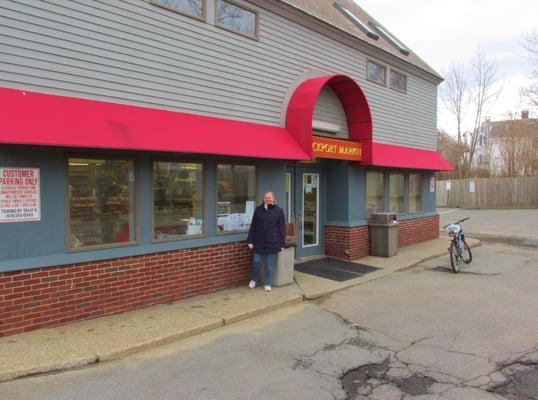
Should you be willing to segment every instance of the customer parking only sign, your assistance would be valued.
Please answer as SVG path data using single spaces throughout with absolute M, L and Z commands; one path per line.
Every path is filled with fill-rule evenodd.
M 0 167 L 0 223 L 31 221 L 39 221 L 41 218 L 40 193 L 40 170 L 37 168 L 14 168 Z

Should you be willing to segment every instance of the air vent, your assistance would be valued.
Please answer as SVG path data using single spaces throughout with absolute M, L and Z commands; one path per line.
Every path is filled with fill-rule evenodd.
M 410 54 L 409 50 L 397 39 L 391 34 L 382 27 L 381 26 L 370 21 L 369 24 L 375 31 L 385 39 L 388 41 L 395 47 L 403 54 L 407 56 L 408 55 Z
M 374 32 L 365 24 L 349 10 L 343 6 L 337 3 L 334 3 L 334 7 L 337 9 L 347 18 L 355 25 L 371 38 L 375 40 L 379 40 L 379 35 Z

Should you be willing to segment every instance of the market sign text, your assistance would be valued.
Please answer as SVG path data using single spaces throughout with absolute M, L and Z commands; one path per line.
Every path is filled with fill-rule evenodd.
M 344 140 L 313 136 L 313 141 L 312 145 L 313 153 L 313 157 L 340 159 L 358 161 L 362 161 L 362 147 L 361 143 L 348 141 Z

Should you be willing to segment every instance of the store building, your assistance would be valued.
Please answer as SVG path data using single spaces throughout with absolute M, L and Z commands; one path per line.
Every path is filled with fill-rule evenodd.
M 130 0 L 119 3 L 99 2 L 4 2 L 0 4 L 0 98 L 2 113 L 0 127 L 0 336 L 81 320 L 211 292 L 247 282 L 252 256 L 244 242 L 252 213 L 265 191 L 272 190 L 291 221 L 296 222 L 298 241 L 295 255 L 299 258 L 323 254 L 353 260 L 369 253 L 368 217 L 375 211 L 395 211 L 400 221 L 398 244 L 402 246 L 438 237 L 439 222 L 435 207 L 435 171 L 452 169 L 435 150 L 437 85 L 442 81 L 439 75 L 351 0 L 321 2 L 312 0 L 227 1 L 223 0 Z

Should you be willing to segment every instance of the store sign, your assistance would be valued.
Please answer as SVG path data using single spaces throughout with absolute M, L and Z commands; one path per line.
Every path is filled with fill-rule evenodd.
M 14 168 L 0 167 L 0 223 L 31 221 L 39 221 L 41 218 L 40 193 L 40 170 L 37 168 Z
M 431 193 L 435 192 L 436 188 L 435 177 L 430 177 L 430 191 Z
M 362 161 L 362 147 L 361 143 L 343 140 L 314 136 L 312 145 L 313 151 L 313 157 L 329 158 L 359 161 Z

